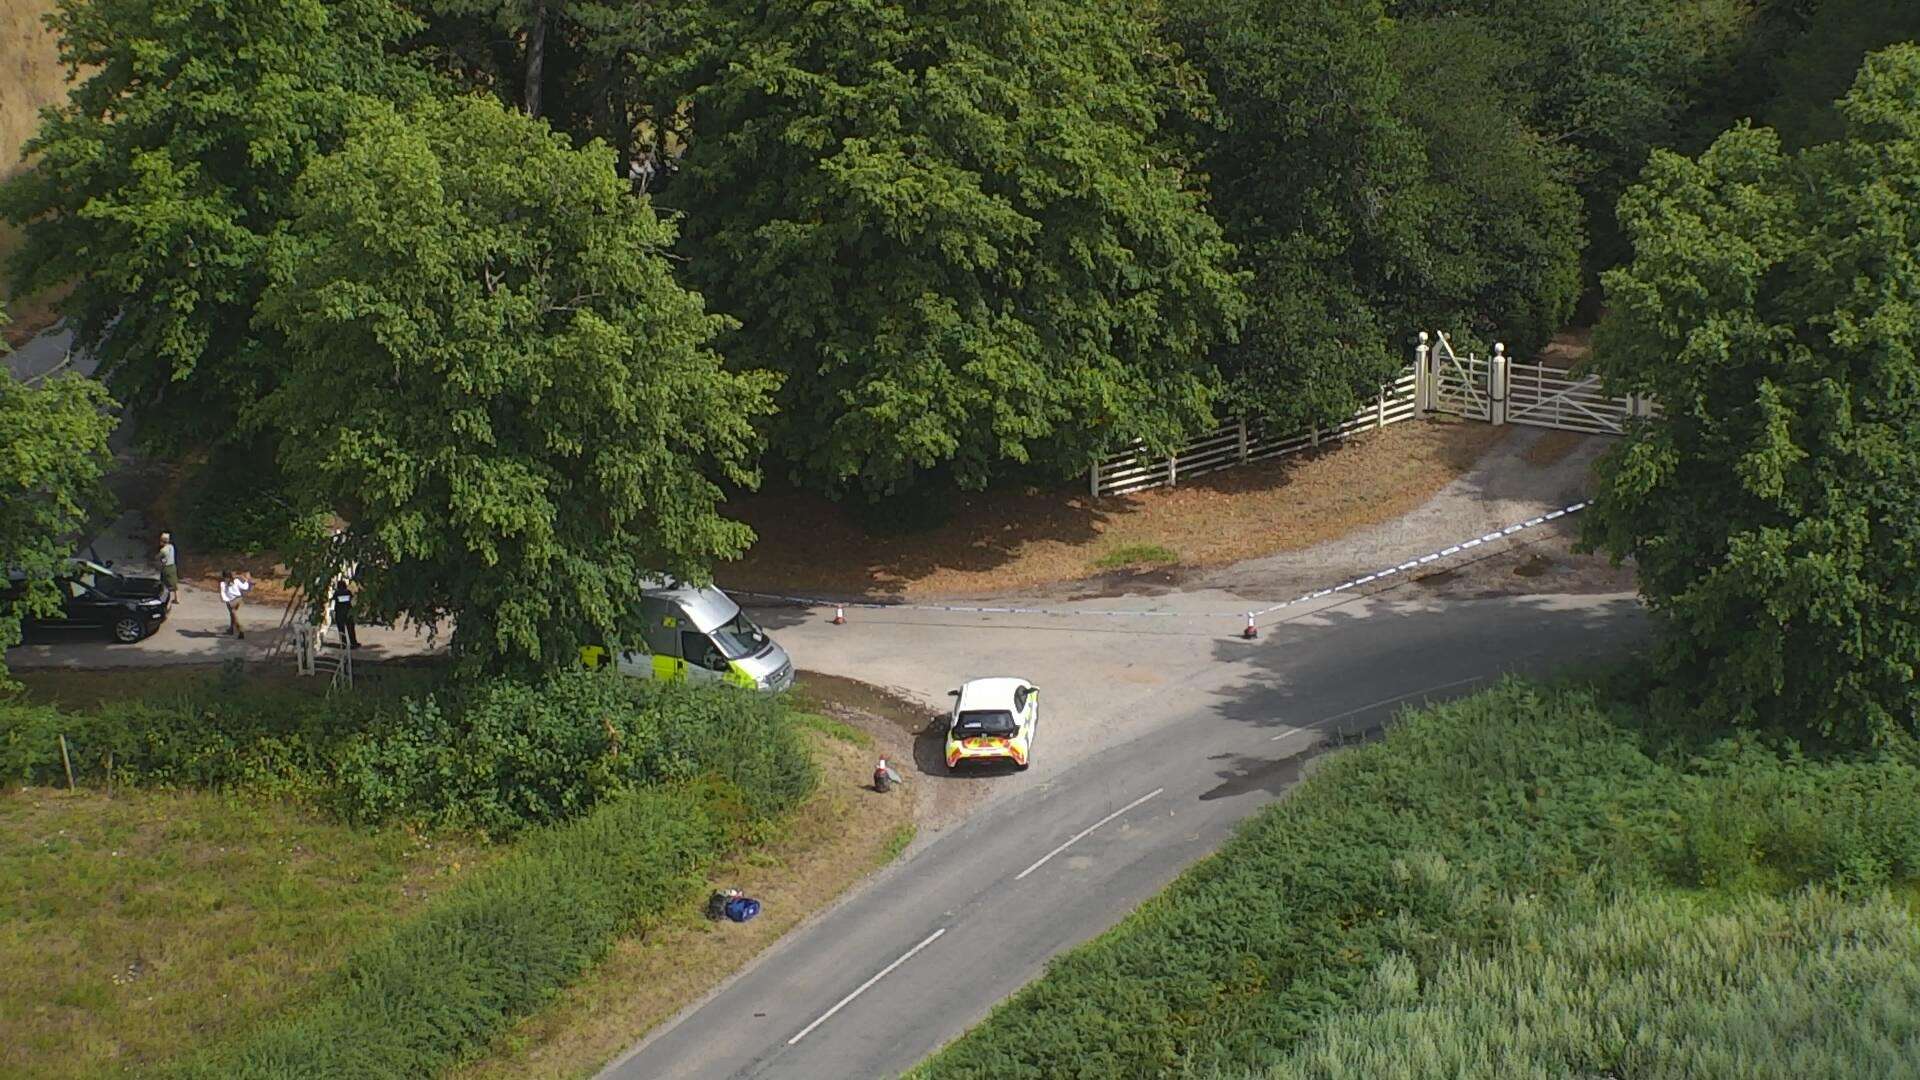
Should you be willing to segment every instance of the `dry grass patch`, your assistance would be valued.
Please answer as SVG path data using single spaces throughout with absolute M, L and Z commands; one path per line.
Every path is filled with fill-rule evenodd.
M 880 796 L 868 787 L 873 765 L 870 737 L 829 720 L 807 731 L 823 778 L 819 790 L 789 817 L 781 836 L 722 862 L 710 871 L 714 887 L 737 885 L 764 903 L 762 915 L 747 924 L 711 923 L 699 913 L 704 895 L 688 897 L 675 919 L 618 942 L 606 960 L 548 1007 L 514 1027 L 492 1055 L 457 1072 L 468 1080 L 589 1075 L 651 1029 L 699 998 L 810 914 L 823 909 L 872 870 L 898 856 L 912 839 L 914 801 L 907 791 Z
M 0 971 L 0 1075 L 89 1078 L 119 1071 L 147 1072 L 189 1047 L 203 1045 L 277 1012 L 341 962 L 352 948 L 417 911 L 424 899 L 490 856 L 468 843 L 419 838 L 397 830 L 367 832 L 327 823 L 289 807 L 204 794 L 131 790 L 113 795 L 28 788 L 0 795 Z
M 1445 418 L 1399 424 L 1311 452 L 1215 473 L 1177 487 L 1096 500 L 1082 492 L 1031 489 L 957 495 L 951 522 L 939 528 L 901 537 L 876 537 L 863 532 L 840 506 L 802 493 L 745 497 L 731 510 L 754 527 L 760 538 L 745 560 L 718 573 L 722 584 L 750 590 L 893 595 L 905 598 L 974 595 L 1036 588 L 1084 578 L 1095 561 L 1112 552 L 1147 545 L 1178 553 L 1182 567 L 1210 567 L 1314 545 L 1406 514 L 1467 470 L 1511 429 Z
M 1548 467 L 1558 463 L 1587 443 L 1591 436 L 1564 430 L 1551 430 L 1537 439 L 1522 452 L 1522 459 L 1531 466 Z

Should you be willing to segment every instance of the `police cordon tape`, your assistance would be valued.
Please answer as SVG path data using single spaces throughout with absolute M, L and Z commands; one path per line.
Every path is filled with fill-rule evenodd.
M 1069 617 L 1160 617 L 1211 618 L 1224 613 L 1157 610 L 1108 609 L 1061 609 L 1030 607 L 919 604 L 902 602 L 839 600 L 742 590 L 727 589 L 727 593 L 813 607 L 834 607 L 834 624 L 844 624 L 846 609 L 921 611 L 951 613 L 1054 616 Z M 1245 613 L 1246 625 L 1240 636 L 1247 639 L 1257 638 L 1257 619 L 1278 611 L 1376 582 L 1535 528 L 1589 508 L 1589 501 L 1582 501 L 1339 584 Z

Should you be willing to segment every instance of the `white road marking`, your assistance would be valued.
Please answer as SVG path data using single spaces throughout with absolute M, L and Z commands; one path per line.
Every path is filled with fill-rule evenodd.
M 788 1046 L 796 1044 L 881 979 L 903 964 L 946 932 L 946 928 L 941 927 L 843 998 L 831 1008 L 787 1041 Z
M 1017 875 L 1013 880 L 1020 881 L 1069 847 L 1102 826 L 1163 792 L 1165 788 L 1157 788 L 1101 819 L 1056 847 Z
M 1490 675 L 1477 675 L 1391 697 L 1349 710 L 1345 712 L 1324 718 L 1303 728 L 1296 728 L 1272 737 L 1268 741 L 1277 741 L 1295 734 L 1303 730 L 1307 730 L 1377 708 L 1416 697 L 1494 677 Z

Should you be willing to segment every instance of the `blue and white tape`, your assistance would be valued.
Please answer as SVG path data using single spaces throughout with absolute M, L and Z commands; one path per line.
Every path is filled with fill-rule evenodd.
M 1059 609 L 1031 607 L 930 604 L 863 600 L 837 600 L 727 588 L 730 595 L 758 598 L 818 608 L 915 611 L 948 613 L 1074 617 L 1223 618 L 1231 613 L 1132 609 Z M 1261 617 L 1288 608 L 1356 588 L 1415 569 L 1546 524 L 1587 509 L 1591 503 L 1582 501 L 1377 571 L 1267 607 L 1243 613 L 1250 626 Z
M 1246 613 L 1253 620 L 1282 609 L 1368 584 L 1399 573 L 1405 572 L 1551 522 L 1588 508 L 1591 503 L 1582 501 L 1445 548 L 1328 588 L 1305 594 L 1288 601 Z

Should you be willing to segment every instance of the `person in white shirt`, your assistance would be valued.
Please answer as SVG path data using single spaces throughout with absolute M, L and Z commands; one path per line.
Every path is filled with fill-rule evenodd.
M 237 575 L 230 571 L 223 570 L 220 575 L 220 596 L 229 613 L 229 633 L 238 638 L 244 638 L 244 632 L 240 624 L 238 613 L 243 596 L 253 585 L 249 575 L 243 573 Z

